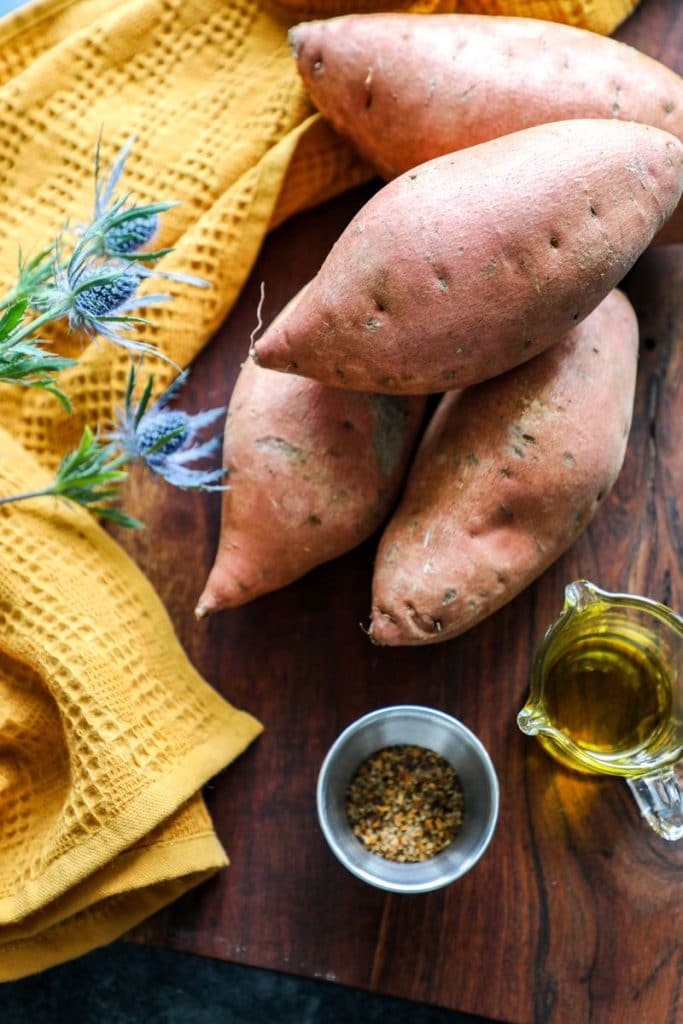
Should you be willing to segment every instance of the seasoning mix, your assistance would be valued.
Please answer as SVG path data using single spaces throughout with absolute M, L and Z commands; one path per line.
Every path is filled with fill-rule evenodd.
M 408 863 L 422 861 L 433 857 L 451 843 L 460 829 L 463 815 L 463 797 L 461 785 L 455 770 L 447 760 L 433 751 L 414 745 L 403 744 L 386 747 L 374 753 L 360 765 L 350 782 L 346 796 L 346 813 L 354 834 L 369 851 L 392 861 Z

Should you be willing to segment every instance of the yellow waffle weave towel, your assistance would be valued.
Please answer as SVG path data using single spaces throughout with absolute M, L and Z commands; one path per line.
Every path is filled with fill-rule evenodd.
M 233 708 L 197 675 L 181 650 L 161 603 L 142 574 L 87 513 L 44 499 L 0 509 L 0 981 L 20 977 L 108 942 L 227 862 L 198 792 L 203 783 L 240 753 L 261 730 L 254 718 Z M 43 0 L 0 22 L 0 290 L 13 283 L 18 245 L 30 255 L 50 241 L 66 221 L 87 221 L 92 208 L 93 145 L 102 129 L 105 161 L 133 134 L 138 137 L 122 184 L 142 203 L 174 198 L 182 203 L 165 215 L 159 245 L 176 247 L 161 266 L 201 275 L 213 284 L 207 291 L 171 284 L 172 304 L 150 307 L 141 339 L 156 344 L 182 366 L 188 365 L 231 309 L 270 226 L 367 178 L 369 172 L 311 109 L 287 49 L 286 27 L 304 17 L 402 6 L 398 3 L 276 0 Z M 129 359 L 109 345 L 81 344 L 55 331 L 52 346 L 81 359 L 59 379 L 75 408 L 70 418 L 49 394 L 0 386 L 0 495 L 40 487 L 84 426 L 106 423 L 124 395 Z M 466 9 L 549 17 L 608 32 L 633 9 L 634 0 L 469 1 Z M 419 11 L 456 10 L 457 0 L 423 0 L 403 7 Z M 158 364 L 158 388 L 169 382 L 168 366 Z

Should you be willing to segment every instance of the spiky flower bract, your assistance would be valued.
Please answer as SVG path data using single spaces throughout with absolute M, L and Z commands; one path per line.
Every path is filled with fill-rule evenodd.
M 182 372 L 159 399 L 150 406 L 154 378 L 149 377 L 141 398 L 136 404 L 134 397 L 137 380 L 137 369 L 132 365 L 129 377 L 124 406 L 118 415 L 116 427 L 111 431 L 109 437 L 130 460 L 142 459 L 150 469 L 171 484 L 182 489 L 225 490 L 225 484 L 219 482 L 226 476 L 223 469 L 199 469 L 193 464 L 213 454 L 221 446 L 220 434 L 201 441 L 199 434 L 225 415 L 225 406 L 191 415 L 180 410 L 168 409 L 166 404 L 179 393 L 190 372 Z

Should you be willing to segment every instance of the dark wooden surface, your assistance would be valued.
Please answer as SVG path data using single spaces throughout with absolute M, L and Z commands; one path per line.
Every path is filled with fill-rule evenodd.
M 374 540 L 278 593 L 198 626 L 191 613 L 213 558 L 219 527 L 219 497 L 178 493 L 137 474 L 128 490 L 127 510 L 146 519 L 148 529 L 123 541 L 157 586 L 193 663 L 232 701 L 254 712 L 267 726 L 263 737 L 207 789 L 208 804 L 233 865 L 138 930 L 137 939 L 228 960 L 341 982 L 512 1022 L 681 1024 L 683 1015 L 683 843 L 667 844 L 644 826 L 622 780 L 582 778 L 562 769 L 516 729 L 515 714 L 525 699 L 531 651 L 561 606 L 565 583 L 581 576 L 610 589 L 631 590 L 683 608 L 683 529 L 681 525 L 683 422 L 683 251 L 647 252 L 624 285 L 639 314 L 642 341 L 635 418 L 626 463 L 616 487 L 581 540 L 537 582 L 499 613 L 462 637 L 440 646 L 395 650 L 373 648 L 360 628 L 368 610 Z M 315 779 L 325 752 L 343 726 L 370 709 L 403 701 L 429 704 L 458 716 L 478 734 L 493 756 L 502 787 L 499 828 L 485 857 L 470 874 L 446 890 L 419 897 L 397 897 L 373 890 L 347 874 L 328 851 L 316 822 Z M 273 314 L 316 270 L 335 238 L 372 189 L 371 185 L 296 219 L 270 237 L 236 310 L 197 363 L 185 398 L 188 408 L 226 402 L 255 322 L 259 280 L 266 281 L 266 318 Z M 683 72 L 683 6 L 676 0 L 648 0 L 618 35 Z

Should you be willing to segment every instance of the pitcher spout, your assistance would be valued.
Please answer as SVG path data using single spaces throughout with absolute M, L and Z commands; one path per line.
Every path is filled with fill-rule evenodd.
M 517 718 L 517 724 L 521 731 L 527 735 L 532 736 L 538 735 L 547 725 L 547 720 L 542 709 L 536 706 L 531 705 L 527 705 L 519 711 Z

